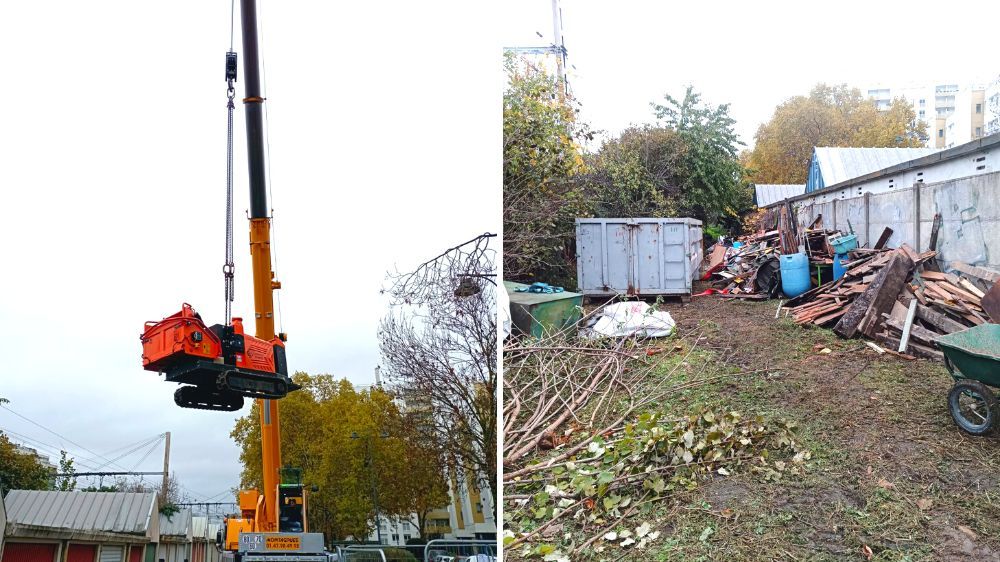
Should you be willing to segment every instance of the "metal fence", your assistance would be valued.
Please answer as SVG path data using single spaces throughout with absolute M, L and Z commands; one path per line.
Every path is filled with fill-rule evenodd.
M 415 560 L 419 562 L 497 562 L 497 542 L 489 540 L 443 540 L 439 539 L 430 541 L 424 545 L 389 546 L 374 544 L 335 545 L 337 562 L 411 562 Z

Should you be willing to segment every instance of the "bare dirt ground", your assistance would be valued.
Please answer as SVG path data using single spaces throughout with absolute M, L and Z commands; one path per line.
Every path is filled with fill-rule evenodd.
M 960 433 L 948 413 L 945 400 L 952 381 L 942 365 L 926 360 L 907 361 L 887 354 L 879 355 L 857 340 L 841 340 L 828 330 L 800 327 L 785 319 L 774 319 L 777 302 L 739 302 L 699 296 L 687 304 L 668 303 L 664 306 L 678 322 L 679 336 L 705 351 L 703 369 L 763 370 L 765 374 L 728 379 L 677 396 L 661 406 L 666 412 L 703 404 L 797 421 L 800 439 L 814 454 L 805 474 L 766 483 L 748 474 L 710 479 L 650 513 L 662 531 L 661 541 L 644 552 L 621 552 L 608 559 L 698 560 L 905 560 L 1000 561 L 1000 437 L 977 438 Z

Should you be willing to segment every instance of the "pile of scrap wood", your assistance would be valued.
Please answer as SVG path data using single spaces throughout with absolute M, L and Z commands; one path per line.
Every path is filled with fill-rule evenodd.
M 785 252 L 782 248 L 791 245 L 795 239 L 800 240 L 810 263 L 811 271 L 815 271 L 816 266 L 832 267 L 834 255 L 828 240 L 842 235 L 842 231 L 825 229 L 820 226 L 803 230 L 799 237 L 794 239 L 787 235 L 782 235 L 787 229 L 773 230 L 742 238 L 740 247 L 729 247 L 718 243 L 710 249 L 707 268 L 702 280 L 712 280 L 712 286 L 726 296 L 747 299 L 763 299 L 775 297 L 779 289 L 780 280 L 778 257 Z
M 993 298 L 1000 300 L 1000 291 L 989 292 L 1000 278 L 1000 273 L 958 262 L 951 262 L 950 268 L 954 273 L 939 272 L 935 251 L 918 253 L 904 243 L 900 248 L 893 250 L 854 250 L 845 275 L 839 280 L 813 289 L 789 301 L 785 307 L 786 312 L 796 323 L 832 326 L 835 333 L 848 338 L 861 334 L 888 347 L 890 351 L 938 359 L 943 358 L 933 342 L 937 337 L 1000 318 L 1000 310 L 993 306 Z

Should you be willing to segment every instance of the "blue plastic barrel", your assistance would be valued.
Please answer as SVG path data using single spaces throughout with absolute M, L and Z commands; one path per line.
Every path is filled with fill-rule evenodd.
M 801 294 L 809 290 L 811 285 L 809 273 L 809 262 L 807 256 L 803 253 L 794 253 L 796 254 L 780 255 L 780 269 L 781 275 L 782 291 L 786 297 L 792 298 Z
M 833 264 L 834 281 L 840 279 L 845 273 L 847 269 L 846 264 L 849 263 L 849 259 L 848 254 L 844 253 L 834 255 Z

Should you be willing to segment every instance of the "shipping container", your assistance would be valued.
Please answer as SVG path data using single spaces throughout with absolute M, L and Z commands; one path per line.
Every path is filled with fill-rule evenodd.
M 577 279 L 579 291 L 586 296 L 602 296 L 625 295 L 633 296 L 690 295 L 692 291 L 692 280 L 698 274 L 703 258 L 701 221 L 689 218 L 576 218 L 576 239 Z

